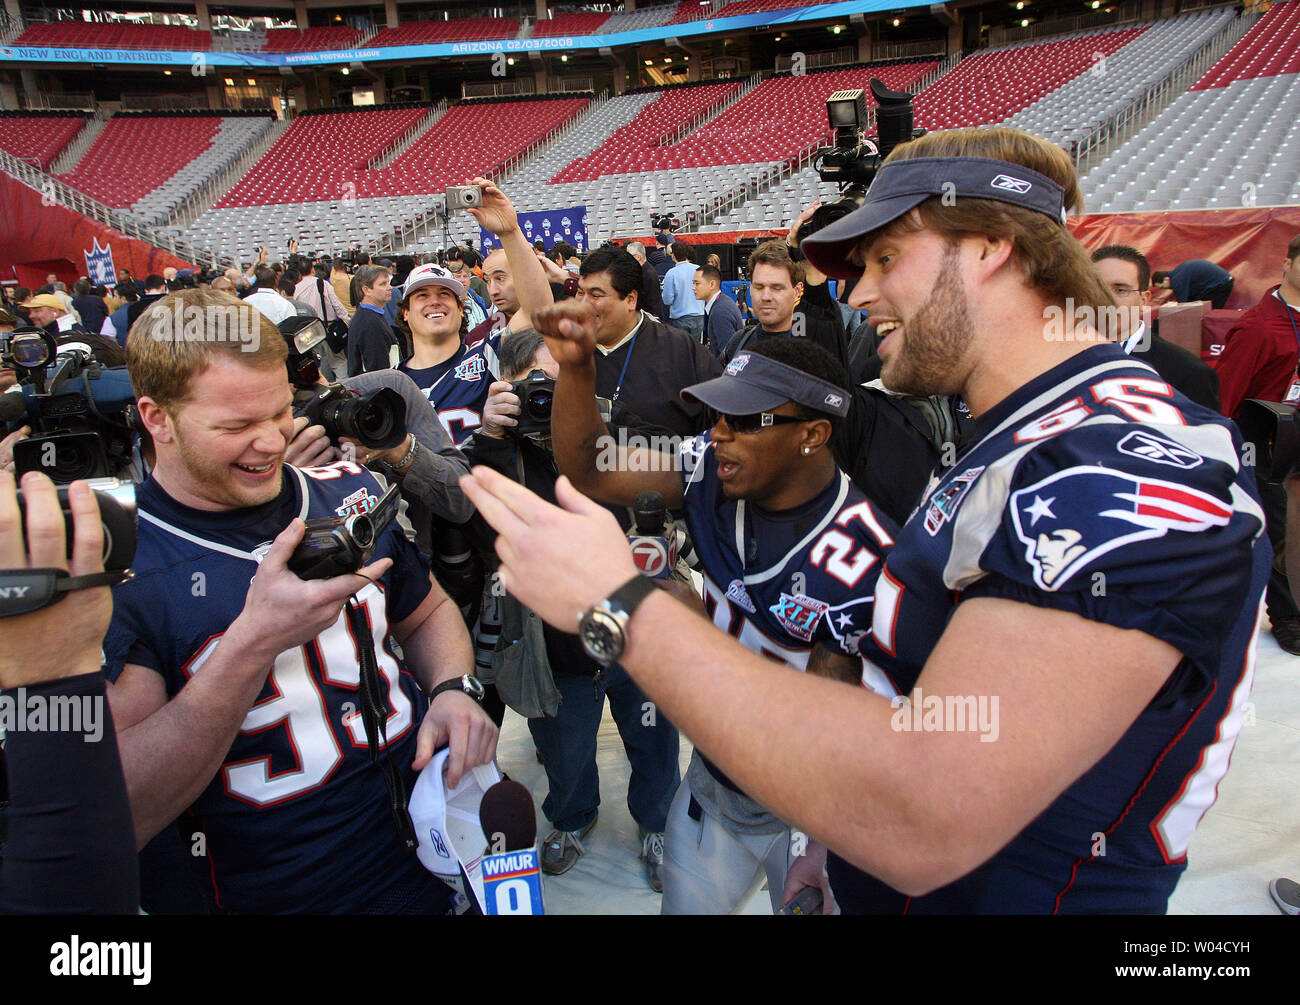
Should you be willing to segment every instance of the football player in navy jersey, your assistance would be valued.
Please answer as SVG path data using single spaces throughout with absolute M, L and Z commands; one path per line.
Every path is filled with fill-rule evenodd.
M 407 373 L 431 401 L 455 443 L 460 446 L 481 424 L 490 385 L 499 378 L 498 351 L 503 332 L 493 333 L 471 347 L 465 344 L 470 325 L 465 306 L 467 291 L 449 270 L 431 263 L 412 270 L 404 284 L 398 306 L 399 324 L 412 346 L 413 354 L 399 369 Z M 516 211 L 504 193 L 485 178 L 474 178 L 472 183 L 483 187 L 483 206 L 469 210 L 483 227 L 499 237 L 513 275 L 520 306 L 508 329 L 515 332 L 528 326 L 530 314 L 553 301 L 545 275 L 519 227 Z
M 670 509 L 682 509 L 703 571 L 705 608 L 712 621 L 752 651 L 795 670 L 808 669 L 895 695 L 886 668 L 862 662 L 860 644 L 870 633 L 872 585 L 898 529 L 837 468 L 828 444 L 849 406 L 848 376 L 828 352 L 809 341 L 770 336 L 739 352 L 719 377 L 683 389 L 683 398 L 707 405 L 716 415 L 711 429 L 682 443 L 675 456 L 654 455 L 652 446 L 621 446 L 615 456 L 600 443 L 605 431 L 595 400 L 596 315 L 586 304 L 562 304 L 539 313 L 534 321 L 544 334 L 557 335 L 560 322 L 580 328 L 570 341 L 556 339 L 561 367 L 553 408 L 552 437 L 558 466 L 580 490 L 605 503 L 630 506 L 640 491 L 660 491 Z M 669 811 L 664 841 L 663 914 L 729 913 L 744 907 L 765 874 L 774 911 L 780 908 L 790 863 L 806 852 L 807 840 L 754 800 L 718 766 L 697 750 Z
M 369 512 L 384 492 L 380 482 L 354 462 L 299 469 L 282 463 L 294 427 L 284 338 L 259 314 L 259 338 L 251 343 L 159 337 L 147 312 L 128 338 L 128 364 L 141 420 L 153 438 L 157 463 L 138 493 L 139 541 L 134 561 L 135 577 L 115 590 L 113 619 L 105 643 L 105 667 L 138 840 L 142 844 L 183 814 L 194 835 L 192 847 L 219 909 L 236 912 L 419 912 L 443 909 L 447 894 L 412 854 L 405 794 L 439 745 L 451 746 L 447 783 L 494 756 L 497 731 L 476 703 L 470 644 L 459 613 L 430 575 L 427 565 L 395 520 L 382 532 L 369 565 L 357 573 L 304 582 L 285 564 L 304 534 L 303 520 Z M 219 291 L 176 294 L 186 309 L 249 308 Z M 374 668 L 375 726 L 368 725 L 361 690 L 361 662 Z
M 803 241 L 810 262 L 831 276 L 857 279 L 850 306 L 869 310 L 882 335 L 883 380 L 893 389 L 919 395 L 960 394 L 975 417 L 975 432 L 951 466 L 936 473 L 875 580 L 871 645 L 898 658 L 896 681 L 905 703 L 805 675 L 780 674 L 664 597 L 641 591 L 618 531 L 605 511 L 562 482 L 553 508 L 491 472 L 475 469 L 465 487 L 482 514 L 497 527 L 504 585 L 549 621 L 579 628 L 589 649 L 621 663 L 705 754 L 761 804 L 828 845 L 831 888 L 843 910 L 863 912 L 1162 912 L 1185 866 L 1188 842 L 1225 772 L 1249 695 L 1263 591 L 1272 563 L 1252 469 L 1241 461 L 1241 439 L 1233 424 L 1186 399 L 1116 344 L 1102 344 L 1089 318 L 1114 303 L 1065 221 L 1083 202 L 1071 162 L 1062 149 L 1016 129 L 937 132 L 897 146 L 878 173 L 861 208 Z M 806 858 L 792 869 L 793 884 L 817 881 Z M 899 648 L 919 645 L 923 660 Z

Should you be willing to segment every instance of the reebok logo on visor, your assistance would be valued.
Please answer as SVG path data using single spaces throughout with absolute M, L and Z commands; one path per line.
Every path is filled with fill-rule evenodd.
M 838 408 L 842 406 L 843 402 L 842 396 L 835 394 L 827 394 L 823 403 L 832 408 Z
M 1016 192 L 1022 194 L 1028 193 L 1032 188 L 1032 183 L 1003 174 L 999 174 L 990 182 L 990 186 L 999 189 Z

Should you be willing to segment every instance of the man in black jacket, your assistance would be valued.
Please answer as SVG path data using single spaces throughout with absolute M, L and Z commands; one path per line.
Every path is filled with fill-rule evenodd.
M 642 272 L 642 284 L 639 305 L 642 310 L 661 320 L 667 320 L 666 308 L 662 298 L 662 282 L 660 273 L 647 259 L 646 247 L 639 241 L 628 242 L 625 248 L 640 264 Z
M 746 266 L 750 281 L 750 300 L 759 323 L 746 327 L 728 343 L 723 356 L 724 362 L 728 362 L 743 348 L 764 334 L 781 334 L 808 338 L 825 348 L 845 369 L 849 367 L 847 340 L 841 313 L 830 293 L 826 276 L 806 262 L 798 248 L 801 229 L 821 203 L 814 202 L 794 222 L 784 242 L 777 240 L 761 243 L 750 255 Z
M 1153 323 L 1147 324 L 1144 309 L 1150 302 L 1151 269 L 1145 256 L 1130 246 L 1113 245 L 1097 249 L 1090 256 L 1103 280 L 1109 286 L 1119 309 L 1115 335 L 1124 342 L 1126 352 L 1155 369 L 1162 379 L 1194 401 L 1216 412 L 1220 411 L 1219 379 L 1216 372 L 1190 352 L 1160 337 Z
M 400 341 L 388 321 L 386 309 L 392 295 L 390 273 L 385 267 L 374 265 L 363 265 L 356 272 L 356 286 L 362 297 L 349 325 L 347 351 L 347 371 L 349 376 L 397 366 L 409 353 L 404 352 Z

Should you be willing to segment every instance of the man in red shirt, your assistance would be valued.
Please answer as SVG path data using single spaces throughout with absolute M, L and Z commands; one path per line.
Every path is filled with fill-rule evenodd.
M 1294 381 L 1300 391 L 1296 368 L 1300 362 L 1300 234 L 1289 242 L 1280 285 L 1272 289 L 1231 328 L 1217 364 L 1223 415 L 1235 417 L 1243 401 L 1251 398 L 1279 402 L 1287 400 Z M 1275 637 L 1283 650 L 1300 656 L 1300 610 L 1292 599 L 1287 579 L 1281 571 L 1273 573 L 1265 597 Z M 1259 486 L 1275 554 L 1284 553 L 1285 527 L 1285 498 L 1280 487 L 1261 482 Z M 1300 398 L 1292 398 L 1290 404 L 1300 404 Z

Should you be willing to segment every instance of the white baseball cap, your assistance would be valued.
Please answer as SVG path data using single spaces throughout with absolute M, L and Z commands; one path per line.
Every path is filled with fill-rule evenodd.
M 466 294 L 465 287 L 445 268 L 436 264 L 426 264 L 412 270 L 401 288 L 401 299 L 407 298 L 412 292 L 423 287 L 435 285 L 444 287 L 452 291 L 459 301 L 464 301 Z

